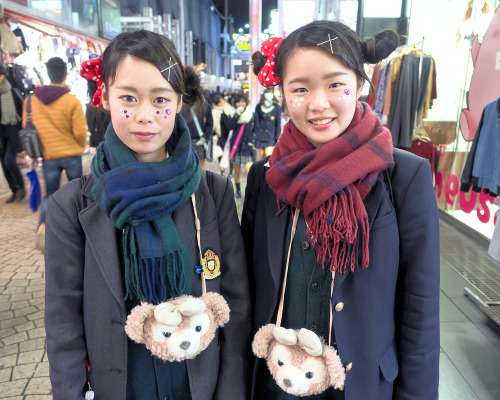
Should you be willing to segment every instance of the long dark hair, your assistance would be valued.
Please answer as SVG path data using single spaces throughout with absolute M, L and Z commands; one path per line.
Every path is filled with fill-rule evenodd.
M 132 32 L 124 32 L 115 37 L 107 47 L 103 54 L 102 61 L 102 78 L 106 86 L 112 85 L 116 77 L 116 73 L 118 64 L 122 59 L 128 55 L 133 56 L 148 62 L 156 66 L 168 81 L 176 93 L 183 96 L 183 103 L 190 107 L 196 106 L 199 107 L 203 104 L 203 93 L 200 84 L 200 78 L 193 68 L 183 66 L 179 56 L 172 41 L 162 35 L 146 30 L 141 30 Z

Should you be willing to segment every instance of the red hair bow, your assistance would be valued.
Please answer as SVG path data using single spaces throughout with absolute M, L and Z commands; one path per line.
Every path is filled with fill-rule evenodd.
M 275 73 L 275 59 L 279 48 L 283 40 L 283 37 L 272 37 L 267 40 L 261 44 L 261 52 L 266 58 L 266 62 L 261 70 L 258 75 L 258 79 L 262 86 L 267 87 L 275 86 L 280 84 L 280 81 L 278 77 Z
M 102 107 L 102 95 L 101 88 L 103 83 L 102 76 L 102 62 L 101 58 L 95 58 L 91 60 L 85 61 L 81 64 L 80 72 L 80 76 L 88 80 L 94 80 L 97 85 L 97 90 L 94 95 L 92 100 L 92 104 L 99 107 Z

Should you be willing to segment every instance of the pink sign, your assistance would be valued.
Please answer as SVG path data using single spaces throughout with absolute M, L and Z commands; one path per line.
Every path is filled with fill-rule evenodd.
M 467 98 L 468 109 L 463 109 L 460 118 L 460 128 L 465 140 L 470 141 L 474 138 L 481 116 L 483 110 L 486 105 L 500 97 L 500 70 L 497 65 L 497 55 L 500 51 L 500 6 L 496 11 L 483 39 L 482 43 L 479 43 L 477 37 L 473 38 L 472 57 L 474 65 L 474 69 Z

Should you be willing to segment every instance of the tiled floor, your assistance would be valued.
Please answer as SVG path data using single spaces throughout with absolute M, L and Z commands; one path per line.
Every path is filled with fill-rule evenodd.
M 474 292 L 484 298 L 479 290 L 466 278 L 464 265 L 482 265 L 494 272 L 500 271 L 500 265 L 488 256 L 487 249 L 475 242 L 469 237 L 459 232 L 446 222 L 441 220 L 441 299 L 440 310 L 441 332 L 440 395 L 440 400 L 470 400 L 474 399 L 485 400 L 500 400 L 500 328 L 487 317 L 476 304 L 464 295 L 464 288 L 469 287 Z
M 47 400 L 51 398 L 43 326 L 43 290 L 44 268 L 42 255 L 33 248 L 37 221 L 37 215 L 30 212 L 26 201 L 5 205 L 9 192 L 0 182 L 0 399 L 25 400 Z M 473 266 L 480 265 L 496 273 L 500 272 L 500 265 L 489 258 L 484 247 L 478 244 L 446 222 L 441 220 L 441 335 L 440 400 L 500 400 L 500 331 L 471 300 L 464 295 L 464 286 L 477 290 L 464 276 L 470 277 L 464 274 L 464 265 Z M 84 156 L 86 172 L 91 157 Z M 241 212 L 242 199 L 237 199 L 238 211 Z M 243 178 L 242 190 L 245 182 Z

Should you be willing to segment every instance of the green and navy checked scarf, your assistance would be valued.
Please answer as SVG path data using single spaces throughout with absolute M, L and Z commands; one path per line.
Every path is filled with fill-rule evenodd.
M 183 118 L 179 114 L 176 118 L 176 128 L 167 144 L 169 156 L 161 162 L 138 162 L 128 147 L 118 138 L 111 123 L 105 134 L 105 141 L 100 144 L 91 165 L 92 174 L 96 182 L 92 192 L 100 208 L 111 220 L 116 228 L 124 230 L 122 245 L 125 268 L 126 298 L 134 298 L 153 304 L 164 302 L 169 298 L 191 293 L 191 262 L 189 254 L 179 237 L 171 216 L 172 212 L 184 203 L 198 188 L 201 175 L 198 157 L 191 147 L 189 131 Z
M 369 226 L 367 213 L 363 201 L 377 180 L 378 173 L 386 169 L 393 161 L 392 134 L 382 124 L 366 103 L 358 102 L 351 124 L 342 135 L 316 149 L 290 120 L 285 126 L 269 160 L 271 167 L 266 174 L 268 184 L 279 200 L 303 211 L 308 228 L 307 232 L 316 251 L 318 262 L 328 266 L 330 270 L 343 274 L 349 268 L 354 272 L 358 239 L 361 239 L 361 267 L 366 268 L 369 262 L 368 242 L 369 238 Z

